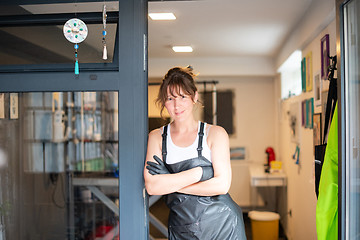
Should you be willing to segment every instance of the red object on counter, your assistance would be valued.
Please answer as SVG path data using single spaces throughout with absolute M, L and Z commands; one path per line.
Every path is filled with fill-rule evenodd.
M 269 167 L 271 162 L 271 161 L 275 161 L 275 153 L 273 148 L 272 147 L 268 147 L 265 152 L 266 152 L 268 156 L 267 163 Z

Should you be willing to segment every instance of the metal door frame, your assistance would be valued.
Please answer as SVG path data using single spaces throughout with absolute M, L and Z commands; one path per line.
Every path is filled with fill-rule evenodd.
M 118 53 L 119 58 L 117 71 L 82 71 L 79 76 L 75 77 L 72 71 L 65 72 L 53 71 L 21 72 L 0 73 L 0 92 L 6 92 L 76 91 L 118 91 L 119 121 L 119 209 L 120 239 L 148 239 L 148 199 L 144 186 L 143 169 L 146 151 L 148 110 L 147 109 L 147 85 L 147 0 L 119 0 L 118 38 L 119 42 Z M 1 4 L 21 5 L 28 4 L 71 3 L 75 2 L 69 0 L 4 0 Z M 103 0 L 77 0 L 76 2 L 103 2 Z

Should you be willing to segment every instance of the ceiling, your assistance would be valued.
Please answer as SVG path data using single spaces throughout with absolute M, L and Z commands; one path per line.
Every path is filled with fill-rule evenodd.
M 176 60 L 187 59 L 191 62 L 195 59 L 226 59 L 233 61 L 237 58 L 258 58 L 274 59 L 289 34 L 304 15 L 313 0 L 254 0 L 250 1 L 240 0 L 204 0 L 200 1 L 161 1 L 149 2 L 148 12 L 173 12 L 178 19 L 171 21 L 154 21 L 150 19 L 148 23 L 149 39 L 149 62 L 161 59 L 158 64 L 163 64 L 167 62 L 176 63 Z M 174 53 L 170 47 L 174 45 L 191 45 L 194 49 L 193 53 Z M 212 71 L 202 66 L 202 75 Z M 149 74 L 153 76 L 159 75 L 149 68 Z
M 173 21 L 158 21 L 148 20 L 148 42 L 149 74 L 150 78 L 163 76 L 167 69 L 176 65 L 191 65 L 204 76 L 229 75 L 251 75 L 262 69 L 266 76 L 275 73 L 274 60 L 277 56 L 286 39 L 306 13 L 313 0 L 254 0 L 250 1 L 240 0 L 209 0 L 187 1 L 158 1 L 154 0 L 149 2 L 148 12 L 172 12 L 176 15 L 177 19 Z M 103 2 L 95 3 L 76 3 L 58 4 L 27 5 L 14 9 L 8 8 L 0 10 L 0 15 L 4 12 L 8 15 L 11 11 L 18 12 L 19 10 L 32 13 L 53 13 L 79 11 L 101 11 Z M 174 45 L 191 45 L 194 49 L 193 53 L 174 53 L 171 48 Z M 116 11 L 118 4 L 114 1 L 106 1 L 109 10 Z

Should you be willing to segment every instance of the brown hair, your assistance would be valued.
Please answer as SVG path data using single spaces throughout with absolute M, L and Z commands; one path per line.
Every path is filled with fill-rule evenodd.
M 156 102 L 161 109 L 160 113 L 161 117 L 165 106 L 165 103 L 168 97 L 167 90 L 169 87 L 170 94 L 173 95 L 175 93 L 179 95 L 181 90 L 190 96 L 194 102 L 195 95 L 197 90 L 194 79 L 196 75 L 191 71 L 193 70 L 191 66 L 189 66 L 185 68 L 177 67 L 171 68 L 166 74 L 163 79 L 158 95 Z

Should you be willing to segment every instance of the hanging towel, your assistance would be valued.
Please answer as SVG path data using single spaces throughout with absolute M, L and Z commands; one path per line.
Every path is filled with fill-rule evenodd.
M 337 104 L 336 104 L 333 117 L 331 122 L 325 154 L 323 167 L 320 180 L 319 193 L 316 210 L 316 222 L 317 234 L 318 240 L 338 240 L 338 117 Z

